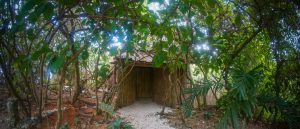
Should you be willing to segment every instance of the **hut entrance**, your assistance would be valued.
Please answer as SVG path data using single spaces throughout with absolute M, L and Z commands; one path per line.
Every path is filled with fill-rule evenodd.
M 120 88 L 118 91 L 118 98 L 117 98 L 115 106 L 120 108 L 134 103 L 137 100 L 151 100 L 159 104 L 163 104 L 164 105 L 173 107 L 174 106 L 178 103 L 179 97 L 179 89 L 175 87 L 174 82 L 170 82 L 169 79 L 170 74 L 167 70 L 163 70 L 163 68 L 156 68 L 149 66 L 150 67 L 140 66 L 134 66 L 128 75 L 120 86 Z
M 116 98 L 114 98 L 114 104 L 116 108 L 123 107 L 132 104 L 137 100 L 144 99 L 149 99 L 159 104 L 166 105 L 164 106 L 174 107 L 181 103 L 181 99 L 180 95 L 181 88 L 179 87 L 185 84 L 185 72 L 182 70 L 178 70 L 172 73 L 171 74 L 167 68 L 160 67 L 160 68 L 153 67 L 152 60 L 153 54 L 146 52 L 141 51 L 137 51 L 132 55 L 128 55 L 125 53 L 121 54 L 121 56 L 116 58 L 116 61 L 112 62 L 116 65 L 119 63 L 122 68 L 127 68 L 126 70 L 122 69 L 114 71 L 114 75 L 109 78 L 113 81 L 110 83 L 114 83 L 114 80 L 118 82 L 122 79 L 122 83 L 118 86 Z M 128 56 L 128 62 L 125 67 L 124 63 L 119 62 L 117 60 L 125 61 Z M 126 78 L 122 78 L 125 76 L 126 74 Z
M 152 90 L 152 79 L 151 77 L 152 73 L 151 75 L 152 68 L 146 67 L 136 67 L 134 71 L 136 72 L 136 99 L 140 100 L 138 99 L 152 98 L 153 95 L 151 94 L 153 93 Z
M 164 73 L 163 69 L 161 68 L 146 67 L 138 66 L 134 66 L 134 67 L 125 79 L 123 83 L 120 85 L 120 89 L 118 95 L 117 103 L 117 107 L 121 107 L 126 106 L 132 104 L 137 100 L 151 100 L 157 103 L 162 104 L 166 104 L 165 101 L 169 101 L 171 100 L 166 100 L 166 95 L 171 93 L 170 88 L 170 84 L 168 80 L 167 79 L 168 73 Z M 165 76 L 163 75 L 166 74 Z

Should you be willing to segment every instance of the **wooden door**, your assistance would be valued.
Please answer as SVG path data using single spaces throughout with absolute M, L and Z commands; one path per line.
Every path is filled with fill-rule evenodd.
M 136 74 L 137 78 L 136 76 L 136 92 L 137 98 L 151 98 L 152 96 L 151 78 L 151 68 L 143 67 L 137 67 Z

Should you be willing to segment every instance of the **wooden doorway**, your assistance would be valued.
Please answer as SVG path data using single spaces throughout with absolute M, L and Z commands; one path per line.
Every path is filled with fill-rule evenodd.
M 137 70 L 136 77 L 136 97 L 137 99 L 141 99 L 152 98 L 153 94 L 152 83 L 152 79 L 151 74 L 152 68 L 146 67 L 136 67 L 136 72 Z

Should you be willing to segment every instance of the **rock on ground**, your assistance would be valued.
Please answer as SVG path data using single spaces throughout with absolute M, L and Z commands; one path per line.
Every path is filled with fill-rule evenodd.
M 131 125 L 136 129 L 174 129 L 173 127 L 169 126 L 168 121 L 165 119 L 161 119 L 159 113 L 162 109 L 162 106 L 155 103 L 149 100 L 140 100 L 142 101 L 137 101 L 133 104 L 122 108 L 117 111 L 124 120 L 130 122 Z M 166 106 L 165 112 L 171 112 L 171 109 L 167 107 Z

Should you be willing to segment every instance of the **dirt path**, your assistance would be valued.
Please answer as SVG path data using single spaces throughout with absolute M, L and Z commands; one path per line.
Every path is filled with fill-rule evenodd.
M 174 129 L 174 128 L 169 126 L 166 119 L 161 119 L 159 115 L 157 114 L 161 111 L 162 107 L 162 106 L 150 101 L 144 100 L 142 101 L 138 101 L 131 105 L 120 109 L 118 111 L 120 114 L 120 116 L 131 123 L 135 129 Z M 171 109 L 166 107 L 165 112 L 171 112 Z

